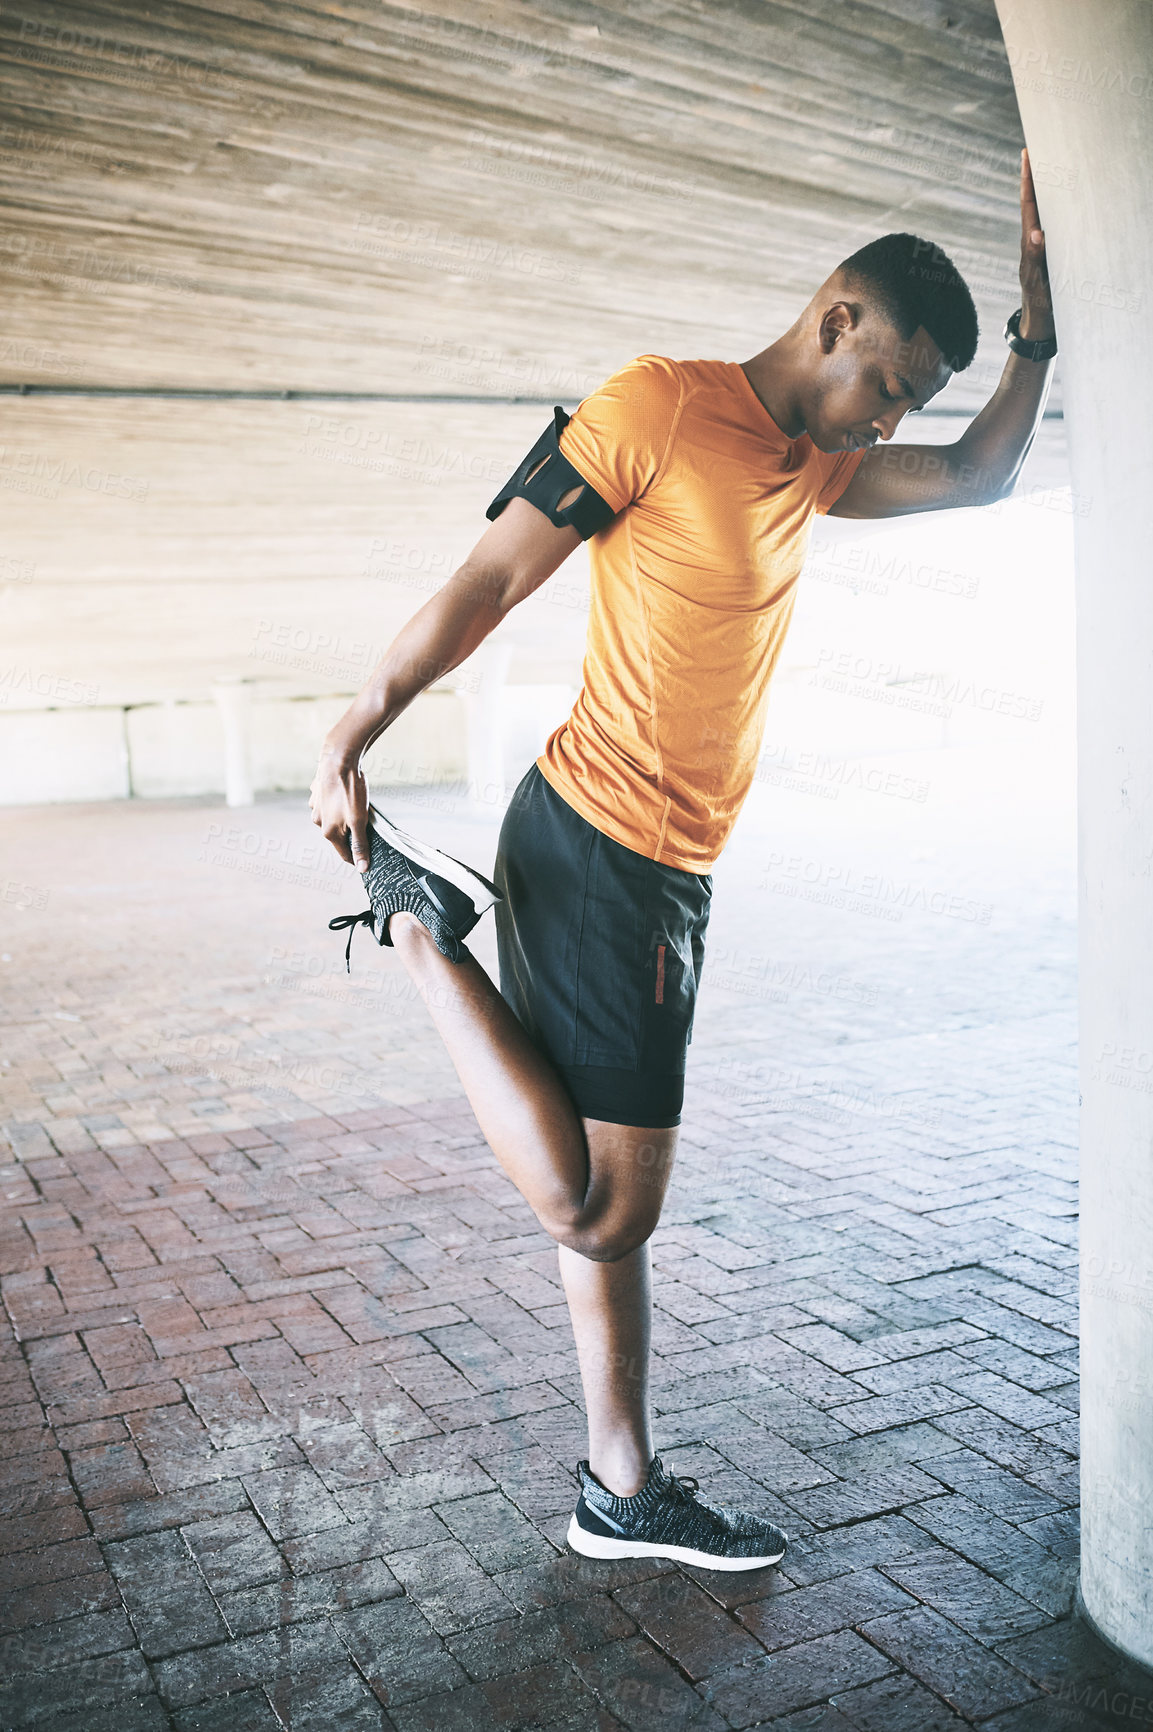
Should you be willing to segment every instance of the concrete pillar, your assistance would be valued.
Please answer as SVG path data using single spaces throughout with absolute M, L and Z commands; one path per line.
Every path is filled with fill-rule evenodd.
M 1149 187 L 1153 166 L 1153 7 L 1148 0 L 997 0 L 1037 186 L 1054 291 L 1074 490 L 1077 601 L 1082 1209 L 1082 1607 L 1104 1638 L 1145 1666 L 1153 1666 L 1153 560 L 1153 239 Z
M 227 807 L 242 807 L 254 804 L 255 798 L 251 769 L 250 732 L 250 687 L 239 681 L 227 681 L 213 685 L 212 694 L 220 713 L 224 732 L 225 756 L 225 798 Z

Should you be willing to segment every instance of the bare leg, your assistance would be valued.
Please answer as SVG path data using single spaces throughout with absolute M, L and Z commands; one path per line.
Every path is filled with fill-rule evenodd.
M 551 1234 L 570 1233 L 585 1217 L 590 1175 L 588 1151 L 582 1124 L 557 1074 L 535 1047 L 487 974 L 471 956 L 455 965 L 442 956 L 425 927 L 413 915 L 397 914 L 390 919 L 389 935 L 446 1044 L 481 1129 L 501 1165 Z
M 647 1240 L 613 1261 L 593 1260 L 562 1244 L 558 1248 L 559 1264 L 576 1340 L 589 1427 L 588 1463 L 600 1482 L 620 1496 L 631 1496 L 643 1486 L 654 1451 L 649 1396 L 649 1373 L 652 1309 L 650 1246 Z M 586 1120 L 585 1127 L 596 1167 L 645 1195 L 653 1226 L 658 1218 L 674 1159 L 678 1134 L 676 1129 L 639 1129 Z
M 651 1324 L 651 1283 L 650 1246 L 646 1241 L 624 1257 L 610 1262 L 595 1262 L 562 1245 L 558 1247 L 558 1257 L 578 1351 L 589 1429 L 588 1462 L 600 1482 L 620 1496 L 631 1496 L 643 1486 L 654 1451 L 648 1389 Z
M 630 1496 L 643 1485 L 653 1453 L 648 1388 L 652 1301 L 649 1237 L 658 1220 L 675 1153 L 678 1131 L 626 1126 L 579 1118 L 555 1071 L 538 1052 L 484 970 L 471 957 L 456 965 L 443 958 L 424 926 L 411 915 L 393 915 L 389 934 L 446 1044 L 482 1130 L 502 1166 L 558 1245 L 560 1271 L 573 1324 L 589 1423 L 589 1463 L 600 1481 L 619 1495 Z

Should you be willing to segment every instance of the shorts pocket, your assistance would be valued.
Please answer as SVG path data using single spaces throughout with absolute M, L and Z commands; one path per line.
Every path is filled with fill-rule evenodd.
M 646 955 L 641 1064 L 646 1069 L 674 1072 L 685 1069 L 686 1052 L 691 1036 L 704 951 L 704 935 L 708 920 L 711 880 L 655 864 L 646 903 Z
M 649 861 L 597 832 L 589 854 L 575 981 L 576 1023 L 576 1052 L 571 1062 L 635 1070 L 639 1066 L 643 1007 L 645 877 Z

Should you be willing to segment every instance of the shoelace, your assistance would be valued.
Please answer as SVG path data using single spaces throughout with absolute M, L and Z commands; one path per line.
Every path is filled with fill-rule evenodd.
M 358 914 L 337 916 L 329 921 L 329 929 L 336 931 L 348 929 L 348 940 L 346 948 L 346 971 L 350 974 L 350 954 L 353 935 L 357 926 L 363 924 L 372 929 L 374 921 L 373 911 L 371 907 Z
M 674 1498 L 682 1502 L 690 1502 L 700 1488 L 699 1481 L 692 1476 L 675 1474 L 670 1471 L 668 1475 L 669 1489 Z

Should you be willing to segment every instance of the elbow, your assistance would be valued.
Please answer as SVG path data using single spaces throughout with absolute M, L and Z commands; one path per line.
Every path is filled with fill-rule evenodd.
M 509 612 L 519 598 L 515 574 L 504 564 L 472 564 L 467 561 L 454 574 L 451 583 L 466 599 L 472 610 L 480 610 L 490 614 L 494 625 Z
M 991 483 L 986 493 L 983 503 L 988 504 L 999 503 L 1011 497 L 1016 489 L 1019 474 L 1015 472 L 1010 476 L 1000 481 Z
M 998 503 L 1008 498 L 1014 491 L 1019 478 L 1020 468 L 1017 464 L 1007 473 L 991 466 L 983 466 L 971 472 L 968 503 L 979 506 L 986 506 Z

